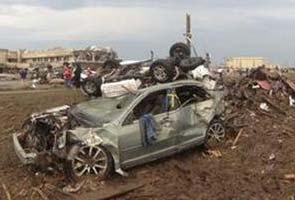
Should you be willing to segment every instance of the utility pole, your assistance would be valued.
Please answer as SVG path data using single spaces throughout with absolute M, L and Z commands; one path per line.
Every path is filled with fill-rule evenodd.
M 187 44 L 191 49 L 192 30 L 191 29 L 191 18 L 190 14 L 187 13 L 186 16 L 186 31 L 185 35 Z

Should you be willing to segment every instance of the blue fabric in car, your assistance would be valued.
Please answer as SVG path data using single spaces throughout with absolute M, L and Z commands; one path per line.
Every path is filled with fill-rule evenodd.
M 153 144 L 153 143 L 156 139 L 156 122 L 154 118 L 151 114 L 145 114 L 139 119 L 139 123 L 141 135 L 143 146 L 147 146 Z

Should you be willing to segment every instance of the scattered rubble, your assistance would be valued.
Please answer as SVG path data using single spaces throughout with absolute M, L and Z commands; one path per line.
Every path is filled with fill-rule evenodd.
M 288 105 L 288 94 L 285 94 L 280 108 L 286 112 L 287 116 L 282 115 L 270 106 L 270 112 L 262 111 L 268 114 L 261 114 L 258 107 L 263 102 L 267 102 L 262 100 L 253 105 L 243 105 L 243 100 L 247 103 L 248 99 L 241 100 L 237 106 L 234 102 L 227 106 L 230 115 L 226 115 L 226 118 L 235 121 L 235 126 L 231 126 L 228 131 L 229 139 L 227 143 L 215 150 L 222 152 L 222 157 L 218 159 L 213 155 L 202 157 L 203 149 L 193 149 L 163 160 L 134 168 L 128 172 L 130 177 L 116 177 L 108 182 L 104 183 L 94 180 L 95 187 L 97 192 L 93 197 L 103 196 L 114 197 L 113 190 L 130 184 L 134 179 L 141 183 L 148 180 L 155 180 L 151 184 L 147 184 L 128 193 L 123 196 L 118 195 L 116 199 L 136 199 L 144 197 L 148 199 L 161 199 L 164 195 L 168 199 L 177 199 L 181 193 L 187 199 L 195 199 L 197 193 L 199 199 L 249 199 L 253 198 L 260 199 L 287 199 L 294 196 L 294 183 L 291 176 L 287 176 L 285 181 L 285 175 L 294 173 L 294 160 L 293 158 L 295 133 L 294 128 L 294 108 Z M 86 184 L 76 193 L 66 193 L 61 189 L 64 187 L 63 176 L 59 174 L 33 173 L 20 165 L 13 150 L 11 140 L 5 139 L 1 143 L 0 175 L 13 199 L 30 199 L 33 192 L 33 187 L 38 188 L 50 199 L 90 199 L 91 186 Z M 86 100 L 79 91 L 71 90 L 63 91 L 49 91 L 40 93 L 33 91 L 35 95 L 21 94 L 23 98 L 19 98 L 19 94 L 2 95 L 0 99 L 1 105 L 5 105 L 0 113 L 2 121 L 0 125 L 1 138 L 6 138 L 12 132 L 21 128 L 21 123 L 31 112 L 38 112 L 51 107 Z M 237 134 L 243 126 L 243 130 L 239 138 L 234 151 L 230 149 Z M 32 198 L 37 199 L 43 198 L 35 191 Z M 276 156 L 276 160 L 268 160 L 272 152 Z M 0 187 L 0 196 L 6 198 L 4 190 Z M 274 97 L 267 94 L 268 98 L 275 102 Z
M 285 138 L 294 138 L 295 134 L 295 112 L 294 108 L 295 100 L 295 84 L 278 71 L 271 71 L 261 67 L 251 71 L 245 75 L 224 74 L 223 78 L 225 92 L 224 101 L 226 109 L 224 116 L 229 135 L 229 142 L 219 149 L 207 149 L 203 155 L 206 160 L 207 155 L 220 159 L 210 159 L 221 161 L 240 152 L 240 148 L 247 153 L 240 158 L 231 158 L 242 163 L 248 159 L 253 162 L 258 158 L 260 163 L 256 168 L 246 170 L 246 182 L 251 182 L 247 174 L 255 175 L 259 174 L 262 181 L 269 175 L 279 174 L 279 179 L 292 184 L 295 180 L 295 174 L 277 173 L 277 166 L 281 159 L 282 155 L 280 151 L 287 142 Z M 40 168 L 46 168 L 47 172 L 58 167 L 58 172 L 64 172 L 66 178 L 71 179 L 72 170 L 67 170 L 69 165 L 67 160 L 73 152 L 78 153 L 75 149 L 66 145 L 65 141 L 69 142 L 74 145 L 78 143 L 76 138 L 88 133 L 88 138 L 80 141 L 95 142 L 92 144 L 101 144 L 101 139 L 93 136 L 92 129 L 85 131 L 79 135 L 68 131 L 73 128 L 82 125 L 82 121 L 74 120 L 69 114 L 69 107 L 65 106 L 54 110 L 49 110 L 30 117 L 28 121 L 30 130 L 15 136 L 24 147 L 24 151 L 35 153 L 46 152 L 35 157 Z M 185 78 L 194 78 L 198 77 L 206 81 L 209 87 L 215 88 L 216 82 L 211 79 L 205 79 L 208 75 L 194 75 L 190 77 L 188 71 L 206 61 L 199 58 L 195 58 L 183 63 L 177 63 L 177 59 L 156 61 L 152 67 L 142 71 L 142 63 L 133 62 L 115 63 L 120 65 L 120 69 L 109 65 L 99 73 L 101 79 L 95 78 L 95 84 L 99 84 L 101 96 L 114 97 L 128 93 L 132 94 L 142 87 L 148 87 L 164 80 L 166 72 L 168 81 L 175 81 L 183 72 L 183 68 L 187 67 L 191 69 L 184 72 Z M 86 187 L 90 190 L 95 190 L 100 186 L 84 181 L 78 182 L 74 179 L 74 184 L 61 187 L 57 187 L 47 183 L 20 190 L 16 196 L 30 196 L 30 198 L 38 197 L 44 200 L 51 199 L 55 191 L 71 197 L 72 193 L 78 193 Z M 173 163 L 176 169 L 173 173 L 185 178 L 185 184 L 197 183 L 195 187 L 204 183 L 210 188 L 208 176 L 213 179 L 204 168 L 195 176 L 188 177 L 188 174 L 194 174 L 190 167 Z M 267 136 L 275 139 L 269 140 L 274 144 L 256 144 L 254 138 Z M 7 186 L 2 182 L 2 188 L 8 200 L 15 198 Z M 123 194 L 141 187 L 137 185 L 123 192 Z M 172 74 L 166 67 L 177 65 Z M 1 143 L 7 142 L 7 136 L 0 138 Z M 273 150 L 262 145 L 274 145 Z M 168 66 L 166 62 L 173 62 L 174 64 Z M 267 186 L 260 186 L 267 192 Z M 158 173 L 162 171 L 162 166 L 158 168 Z M 155 74 L 161 72 L 161 66 L 165 73 Z M 186 49 L 183 54 L 190 54 Z M 46 128 L 46 136 L 42 135 Z M 88 152 L 92 152 L 91 145 Z M 173 52 L 169 56 L 175 56 Z M 96 87 L 94 92 L 98 92 Z M 29 131 L 34 135 L 29 135 Z M 248 149 L 243 149 L 246 145 Z M 58 163 L 58 166 L 52 165 Z
M 237 130 L 244 126 L 251 126 L 253 119 L 259 120 L 259 116 L 268 116 L 272 120 L 284 119 L 288 118 L 287 112 L 292 104 L 289 99 L 293 99 L 295 92 L 295 88 L 293 82 L 284 77 L 279 75 L 277 71 L 270 71 L 262 67 L 261 67 L 252 71 L 246 76 L 238 76 L 228 75 L 224 77 L 225 89 L 225 99 L 227 110 L 226 116 L 227 116 L 226 122 L 234 129 Z

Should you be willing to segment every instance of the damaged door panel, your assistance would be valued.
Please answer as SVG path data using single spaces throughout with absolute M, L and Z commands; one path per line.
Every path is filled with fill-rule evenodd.
M 165 153 L 170 154 L 176 151 L 175 146 L 175 135 L 176 130 L 175 126 L 177 121 L 174 116 L 169 115 L 167 111 L 168 107 L 166 105 L 167 91 L 166 89 L 151 93 L 143 96 L 139 103 L 133 108 L 131 110 L 126 119 L 126 122 L 123 123 L 122 132 L 120 136 L 121 158 L 123 166 L 133 166 L 144 162 L 148 159 L 152 160 L 156 158 Z M 144 138 L 144 134 L 142 132 L 140 123 L 142 123 L 141 117 L 147 113 L 151 114 L 155 120 L 157 132 L 155 141 L 153 141 L 152 145 L 147 144 Z M 129 144 L 131 139 L 134 143 Z M 126 138 L 131 138 L 127 141 Z
M 212 113 L 214 113 L 214 109 L 213 102 L 214 102 L 210 94 L 206 92 L 203 88 L 192 85 L 180 87 L 176 89 L 178 95 L 181 102 L 181 107 L 180 105 L 179 111 L 181 118 L 186 120 L 182 120 L 182 132 L 179 132 L 179 148 L 181 149 L 186 148 L 190 146 L 195 145 L 202 143 L 203 139 L 205 136 L 207 127 L 210 122 L 211 115 L 207 116 L 209 114 L 202 111 L 198 110 L 199 105 L 205 102 L 212 102 L 212 104 L 208 106 L 208 110 Z M 205 118 L 201 115 L 205 115 L 208 118 Z M 205 125 L 203 124 L 205 120 Z

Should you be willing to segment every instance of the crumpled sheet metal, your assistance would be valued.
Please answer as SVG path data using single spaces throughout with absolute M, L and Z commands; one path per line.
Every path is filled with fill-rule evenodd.
M 263 81 L 257 81 L 257 83 L 262 89 L 267 90 L 271 90 L 272 88 L 271 84 L 266 80 L 261 80 Z

